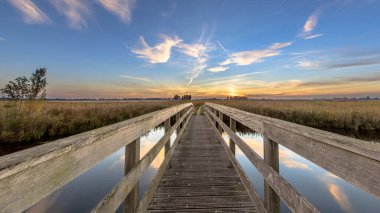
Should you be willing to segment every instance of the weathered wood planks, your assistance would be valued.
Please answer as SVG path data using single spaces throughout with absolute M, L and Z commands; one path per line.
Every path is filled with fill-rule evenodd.
M 185 130 L 176 149 L 173 154 L 170 162 L 172 166 L 165 171 L 149 204 L 147 212 L 232 212 L 255 212 L 255 207 L 239 177 L 234 169 L 229 167 L 229 161 L 222 145 L 218 141 L 220 140 L 217 135 L 213 130 L 205 115 L 194 115 L 188 126 Z

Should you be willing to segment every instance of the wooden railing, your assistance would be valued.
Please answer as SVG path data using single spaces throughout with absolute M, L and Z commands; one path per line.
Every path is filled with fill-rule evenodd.
M 258 115 L 229 107 L 211 103 L 206 103 L 206 111 L 208 118 L 215 128 L 213 129 L 219 134 L 223 130 L 227 133 L 230 139 L 229 144 L 223 143 L 228 156 L 243 182 L 252 200 L 254 201 L 259 212 L 279 212 L 281 199 L 292 212 L 319 212 L 319 210 L 315 207 L 279 174 L 279 150 L 278 143 L 343 179 L 377 197 L 380 197 L 380 146 L 375 144 L 343 136 L 312 128 L 280 120 Z M 235 157 L 235 144 L 239 147 L 243 153 L 257 169 L 264 178 L 264 201 L 259 197 L 257 192 L 237 161 Z M 241 139 L 236 133 L 236 121 L 260 134 L 264 136 L 264 160 Z M 223 121 L 223 116 L 228 116 L 231 121 L 228 127 Z M 221 141 L 225 141 L 222 136 L 218 134 Z
M 92 212 L 114 212 L 125 201 L 126 212 L 137 208 L 144 209 L 152 194 L 149 188 L 141 202 L 141 207 L 138 207 L 138 190 L 136 184 L 162 148 L 165 147 L 166 156 L 156 176 L 162 175 L 161 167 L 166 166 L 192 114 L 193 104 L 187 103 L 150 113 L 118 123 L 80 134 L 62 139 L 12 154 L 0 157 L 0 202 L 1 212 L 21 212 L 86 171 L 98 162 L 125 146 L 126 154 L 125 176 L 115 187 L 96 207 Z M 145 156 L 140 161 L 139 150 L 139 138 L 150 130 L 165 121 L 165 134 Z M 171 148 L 170 144 L 170 136 L 177 130 L 177 136 Z M 170 119 L 176 115 L 176 123 L 170 127 Z M 154 180 L 150 188 L 158 184 Z

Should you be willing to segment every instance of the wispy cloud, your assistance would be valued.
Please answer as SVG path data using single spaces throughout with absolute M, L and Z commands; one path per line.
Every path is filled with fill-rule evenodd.
M 132 76 L 128 75 L 119 75 L 119 77 L 125 78 L 129 79 L 142 81 L 147 82 L 151 82 L 151 80 L 147 78 L 141 77 Z
M 310 35 L 304 36 L 304 39 L 308 39 L 306 40 L 310 39 L 317 38 L 321 36 L 323 36 L 323 34 L 314 34 Z
M 269 46 L 268 48 L 260 50 L 245 51 L 232 53 L 230 57 L 224 61 L 220 63 L 221 66 L 230 65 L 228 64 L 244 65 L 248 65 L 262 62 L 264 58 L 267 58 L 280 55 L 282 47 L 283 48 L 292 45 L 293 42 L 286 42 L 284 43 L 275 43 Z
M 52 3 L 56 10 L 58 11 L 65 16 L 68 22 L 69 26 L 73 29 L 77 29 L 79 30 L 87 27 L 87 23 L 84 17 L 86 15 L 90 15 L 90 10 L 88 5 L 87 5 L 85 0 L 53 0 Z
M 50 18 L 42 11 L 30 0 L 9 0 L 10 3 L 22 13 L 24 21 L 29 24 L 35 24 L 48 23 L 50 22 Z
M 331 69 L 350 68 L 355 67 L 373 65 L 380 64 L 380 59 L 351 59 L 348 61 L 338 61 L 340 62 L 334 61 L 319 61 L 301 60 L 297 62 L 297 67 L 301 68 L 302 69 L 326 69 L 324 70 Z
M 132 14 L 132 10 L 135 3 L 135 0 L 99 0 L 99 3 L 106 9 L 110 12 L 119 17 L 121 21 L 126 22 L 130 22 L 131 20 Z
M 213 72 L 218 72 L 227 71 L 225 70 L 229 69 L 229 67 L 221 66 L 217 66 L 215 67 L 209 68 L 208 71 Z
M 6 38 L 0 37 L 0 41 L 4 41 L 5 39 Z
M 319 16 L 321 12 L 321 9 L 317 9 L 309 16 L 303 27 L 303 29 L 299 36 L 305 39 L 310 39 L 317 38 L 321 36 L 323 36 L 323 34 L 313 34 L 313 32 L 317 25 Z
M 140 36 L 140 42 L 141 48 L 132 49 L 131 51 L 135 54 L 140 58 L 146 59 L 149 63 L 166 63 L 170 58 L 172 50 L 173 47 L 179 44 L 182 40 L 175 36 L 172 38 L 168 36 L 162 36 L 164 40 L 160 43 L 152 47 L 148 45 L 143 36 Z
M 201 57 L 201 56 L 208 48 L 207 46 L 201 43 L 188 44 L 181 42 L 177 45 L 179 51 L 183 53 L 188 56 L 196 58 Z

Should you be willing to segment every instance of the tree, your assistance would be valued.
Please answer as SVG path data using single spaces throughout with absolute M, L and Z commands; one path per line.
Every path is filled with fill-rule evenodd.
M 45 88 L 47 84 L 46 73 L 46 69 L 44 68 L 40 68 L 35 71 L 30 78 L 30 96 L 29 98 L 33 100 L 37 98 L 42 99 L 44 99 L 46 95 L 46 90 Z
M 28 80 L 25 76 L 16 78 L 14 81 L 10 81 L 6 84 L 4 88 L 0 90 L 2 94 L 14 100 L 22 100 L 27 99 L 31 100 L 40 99 L 44 99 L 46 95 L 46 89 L 45 89 L 47 84 L 46 75 L 46 69 L 44 68 L 40 68 L 35 71 L 29 79 Z

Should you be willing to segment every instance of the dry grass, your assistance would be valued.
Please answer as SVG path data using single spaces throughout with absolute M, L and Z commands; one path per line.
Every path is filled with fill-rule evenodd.
M 240 109 L 246 111 L 266 116 L 280 119 L 308 126 L 316 128 L 338 132 L 346 131 L 365 132 L 380 132 L 380 101 L 330 101 L 308 100 L 261 100 L 250 101 L 216 101 L 216 103 Z
M 131 118 L 181 103 L 177 101 L 151 101 L 129 102 L 37 102 L 23 103 L 20 109 L 18 105 L 11 106 L 11 102 L 0 101 L 0 142 L 4 143 L 19 142 L 25 143 L 28 142 L 40 142 L 65 137 L 87 131 Z

